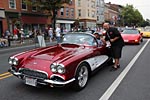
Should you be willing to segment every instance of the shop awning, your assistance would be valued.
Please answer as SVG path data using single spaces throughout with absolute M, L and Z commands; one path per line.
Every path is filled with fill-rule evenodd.
M 49 20 L 45 17 L 38 17 L 26 16 L 22 16 L 22 22 L 25 24 L 47 24 L 47 20 Z
M 75 21 L 61 20 L 56 20 L 57 25 L 59 23 L 60 23 L 73 24 Z

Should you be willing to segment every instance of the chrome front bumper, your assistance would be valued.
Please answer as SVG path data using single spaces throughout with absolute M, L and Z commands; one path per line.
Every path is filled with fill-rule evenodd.
M 66 85 L 76 80 L 74 79 L 76 78 L 74 78 L 70 79 L 71 80 L 61 82 L 59 81 L 48 79 L 39 79 L 43 81 L 41 82 L 37 82 L 40 84 L 47 84 L 45 83 L 52 85 Z M 29 76 L 23 75 L 22 73 L 18 72 L 17 72 L 11 68 L 7 71 L 9 71 L 11 73 L 15 76 L 22 79 L 21 77 L 23 76 L 24 77 L 31 77 Z M 34 78 L 34 77 L 33 76 L 33 78 Z M 36 79 L 36 78 L 35 77 L 35 79 Z

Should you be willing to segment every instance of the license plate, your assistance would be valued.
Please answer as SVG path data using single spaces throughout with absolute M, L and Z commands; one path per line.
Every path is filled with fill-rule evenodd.
M 124 40 L 124 42 L 128 42 L 128 40 Z
M 25 80 L 25 84 L 33 86 L 37 86 L 37 79 L 33 79 L 33 78 L 26 77 Z

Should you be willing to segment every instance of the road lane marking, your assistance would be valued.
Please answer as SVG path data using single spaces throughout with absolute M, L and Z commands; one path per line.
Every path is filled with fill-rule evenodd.
M 6 73 L 0 74 L 0 80 L 13 76 L 11 73 L 7 72 Z
M 145 44 L 136 55 L 126 67 L 117 78 L 105 92 L 100 98 L 99 100 L 108 100 L 114 92 L 121 82 L 132 67 L 133 65 L 139 57 L 140 55 L 143 51 L 150 41 L 150 38 Z
M 0 78 L 1 77 L 11 73 L 7 72 L 6 73 L 0 74 Z
M 9 75 L 2 77 L 0 77 L 0 80 L 13 76 L 14 75 L 10 74 Z

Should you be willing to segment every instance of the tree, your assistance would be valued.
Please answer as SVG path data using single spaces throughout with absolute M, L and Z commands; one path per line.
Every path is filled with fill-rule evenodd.
M 128 5 L 128 4 L 124 7 L 123 8 L 121 13 L 122 19 L 123 21 L 124 19 L 124 25 L 132 26 L 135 25 L 140 25 L 143 21 L 143 17 L 139 11 L 132 6 L 134 5 Z
M 29 2 L 32 6 L 36 6 L 38 9 L 38 10 L 43 12 L 48 16 L 50 16 L 52 20 L 52 24 L 53 30 L 54 31 L 56 27 L 55 27 L 57 15 L 57 11 L 62 8 L 63 8 L 63 4 L 67 3 L 67 4 L 71 1 L 69 0 L 38 0 L 35 2 L 31 2 L 31 0 L 28 0 L 28 4 Z
M 147 18 L 145 22 L 145 20 L 141 23 L 141 27 L 143 27 L 150 26 L 150 20 L 148 19 Z

